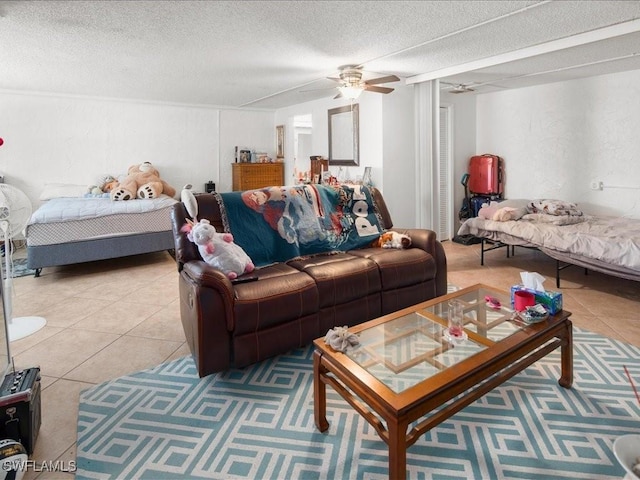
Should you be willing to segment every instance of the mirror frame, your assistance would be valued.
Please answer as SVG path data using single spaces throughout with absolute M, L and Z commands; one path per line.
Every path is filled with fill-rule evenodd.
M 359 104 L 353 104 L 347 106 L 330 109 L 328 111 L 328 130 L 329 152 L 329 164 L 339 166 L 359 166 Z M 333 128 L 333 122 L 338 119 L 338 116 L 345 116 L 345 114 L 349 114 L 351 118 L 349 120 L 352 125 L 352 137 L 351 141 L 353 146 L 353 158 L 335 158 L 333 154 L 333 146 L 338 143 L 344 143 L 349 140 L 343 138 L 347 133 L 338 131 Z M 340 135 L 342 135 L 343 140 L 340 142 Z

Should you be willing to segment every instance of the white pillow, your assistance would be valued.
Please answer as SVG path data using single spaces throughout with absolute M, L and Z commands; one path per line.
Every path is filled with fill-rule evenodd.
M 88 185 L 63 184 L 61 183 L 53 183 L 51 184 L 45 184 L 44 189 L 40 195 L 39 199 L 43 201 L 55 198 L 68 197 L 81 197 L 88 192 Z

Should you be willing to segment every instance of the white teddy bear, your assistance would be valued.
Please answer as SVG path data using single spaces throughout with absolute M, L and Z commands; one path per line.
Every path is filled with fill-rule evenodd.
M 216 232 L 215 227 L 206 219 L 202 219 L 197 223 L 193 224 L 187 235 L 188 239 L 197 245 L 201 256 L 206 263 L 222 271 L 228 278 L 232 280 L 243 274 L 251 272 L 256 268 L 247 253 L 240 246 L 233 242 L 233 236 L 229 233 L 220 233 Z

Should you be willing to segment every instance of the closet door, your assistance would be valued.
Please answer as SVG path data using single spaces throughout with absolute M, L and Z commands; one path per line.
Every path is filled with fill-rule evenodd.
M 453 171 L 451 131 L 452 106 L 440 106 L 439 111 L 439 158 L 437 164 L 436 173 L 433 186 L 436 191 L 436 196 L 438 205 L 434 212 L 434 228 L 437 234 L 437 238 L 441 241 L 453 238 L 454 234 L 453 229 L 453 213 L 455 210 L 455 205 L 453 205 L 453 192 L 454 186 Z

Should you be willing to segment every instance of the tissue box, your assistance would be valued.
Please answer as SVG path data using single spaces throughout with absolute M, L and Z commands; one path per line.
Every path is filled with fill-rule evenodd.
M 514 293 L 518 290 L 524 290 L 534 294 L 536 303 L 540 303 L 548 310 L 551 315 L 554 315 L 563 309 L 562 293 L 553 291 L 539 291 L 526 288 L 522 285 L 515 285 L 511 287 L 511 304 L 513 307 L 514 301 Z

